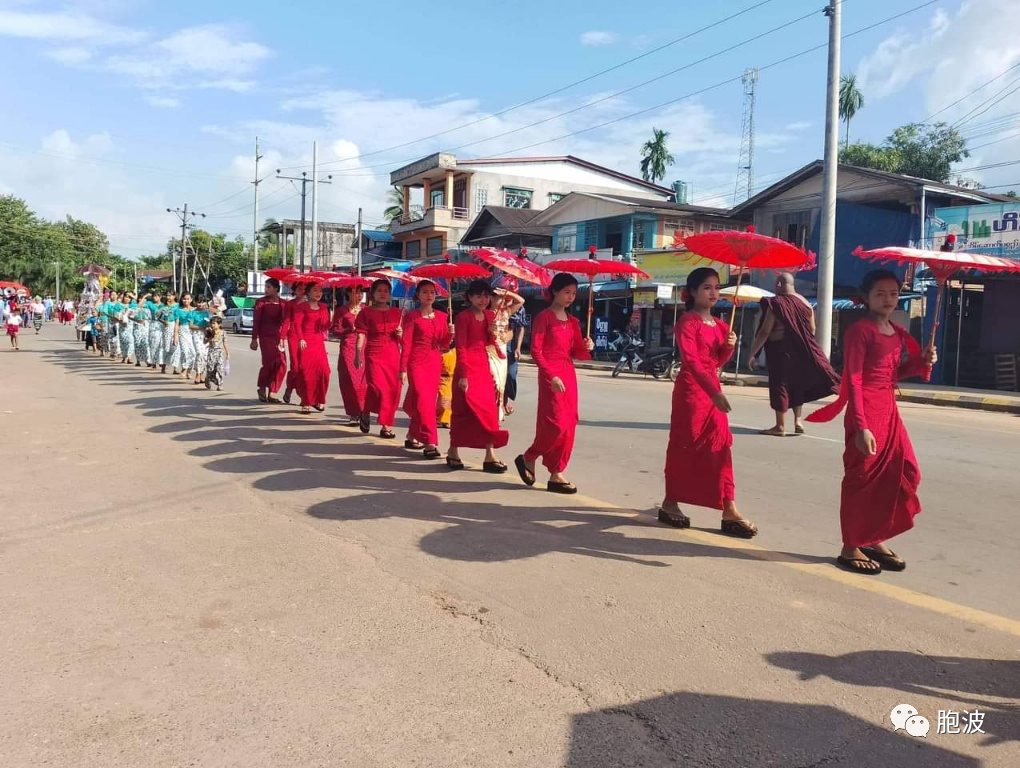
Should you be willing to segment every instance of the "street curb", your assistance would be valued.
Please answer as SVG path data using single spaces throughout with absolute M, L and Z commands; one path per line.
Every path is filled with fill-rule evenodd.
M 959 394 L 940 392 L 932 393 L 914 389 L 900 389 L 897 394 L 897 400 L 904 402 L 991 412 L 1006 413 L 1020 415 L 1020 398 Z M 751 374 L 745 374 L 738 380 L 734 380 L 731 374 L 727 374 L 721 381 L 724 386 L 768 387 L 767 380 L 758 378 Z M 604 364 L 585 362 L 576 362 L 575 368 L 585 370 L 611 372 L 611 367 Z M 628 379 L 660 381 L 649 376 L 628 375 Z M 533 360 L 522 358 L 519 363 L 534 366 Z M 661 379 L 669 383 L 669 379 Z

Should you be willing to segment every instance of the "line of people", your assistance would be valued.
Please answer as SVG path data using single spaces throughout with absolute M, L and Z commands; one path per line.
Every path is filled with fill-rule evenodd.
M 207 388 L 220 390 L 229 370 L 229 349 L 221 317 L 210 312 L 206 298 L 200 298 L 194 307 L 191 293 L 182 294 L 179 304 L 174 292 L 168 292 L 164 300 L 160 293 L 145 293 L 140 302 L 134 293 L 113 291 L 93 306 L 85 307 L 77 322 L 86 350 L 120 363 L 181 376 Z
M 341 394 L 350 425 L 367 434 L 374 413 L 383 438 L 392 439 L 403 384 L 407 383 L 402 407 L 410 422 L 404 447 L 422 451 L 425 458 L 439 460 L 438 425 L 448 407 L 450 434 L 446 463 L 453 470 L 464 469 L 462 450 L 484 450 L 482 471 L 501 475 L 509 469 L 496 454 L 510 439 L 500 422 L 500 389 L 489 360 L 498 329 L 492 289 L 486 281 L 472 281 L 465 294 L 468 305 L 451 324 L 447 314 L 435 308 L 436 288 L 429 280 L 417 284 L 418 308 L 407 313 L 391 306 L 390 285 L 385 279 L 374 282 L 363 305 L 361 288 L 350 289 L 348 301 L 330 317 L 319 285 L 310 283 L 303 299 L 281 300 L 278 281 L 268 280 L 265 297 L 257 301 L 251 348 L 263 351 L 257 389 L 260 401 L 275 403 L 286 379 L 285 401 L 296 390 L 303 411 L 324 410 L 330 375 L 326 341 L 331 330 L 341 338 L 337 365 Z M 906 562 L 888 547 L 887 540 L 911 528 L 921 507 L 917 494 L 921 472 L 895 402 L 896 381 L 926 373 L 937 359 L 934 348 L 924 349 L 890 319 L 898 301 L 900 283 L 894 273 L 878 269 L 868 274 L 861 288 L 868 312 L 845 336 L 846 363 L 838 400 L 808 417 L 809 421 L 830 421 L 846 408 L 844 466 L 840 512 L 843 546 L 836 563 L 852 572 L 868 575 L 905 569 Z M 734 353 L 737 336 L 712 313 L 720 294 L 719 275 L 711 267 L 693 270 L 684 289 L 685 312 L 673 331 L 684 364 L 674 386 L 665 469 L 665 495 L 657 516 L 663 524 L 684 529 L 692 524 L 680 504 L 703 507 L 721 512 L 720 533 L 747 540 L 759 534 L 757 525 L 743 516 L 737 506 L 728 414 L 732 408 L 721 387 L 718 372 Z M 578 488 L 564 476 L 572 453 L 578 420 L 578 390 L 574 361 L 589 359 L 594 345 L 568 310 L 577 298 L 577 280 L 563 272 L 555 276 L 548 292 L 549 306 L 533 319 L 531 352 L 538 369 L 538 403 L 534 441 L 513 463 L 524 484 L 534 486 L 539 461 L 549 473 L 546 490 L 571 495 Z M 289 375 L 283 350 L 290 348 L 291 368 Z

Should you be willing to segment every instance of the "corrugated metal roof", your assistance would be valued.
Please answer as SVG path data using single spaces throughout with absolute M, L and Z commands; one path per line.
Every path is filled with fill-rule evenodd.
M 386 230 L 367 229 L 363 229 L 362 234 L 371 240 L 379 242 L 391 242 L 395 240 L 392 233 Z

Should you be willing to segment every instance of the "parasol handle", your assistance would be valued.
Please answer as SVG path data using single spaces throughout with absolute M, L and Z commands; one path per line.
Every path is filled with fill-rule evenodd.
M 734 294 L 733 301 L 734 307 L 731 314 L 730 323 L 731 328 L 734 324 L 736 319 L 736 312 L 739 305 L 739 293 L 745 269 L 742 269 L 738 275 L 738 280 Z
M 587 320 L 587 327 L 586 338 L 591 338 L 591 326 L 593 311 L 593 284 L 594 280 L 593 276 L 589 276 L 589 290 L 588 297 Z
M 938 288 L 935 305 L 933 325 L 930 339 L 927 348 L 929 350 L 934 349 L 937 336 L 937 332 L 939 327 L 942 301 L 945 285 L 945 280 L 939 280 L 937 283 Z

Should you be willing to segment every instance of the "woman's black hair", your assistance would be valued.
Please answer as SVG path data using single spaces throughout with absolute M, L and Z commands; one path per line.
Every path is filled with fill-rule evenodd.
M 560 272 L 553 277 L 548 290 L 550 297 L 570 286 L 578 286 L 578 281 L 571 273 Z
M 712 277 L 718 278 L 718 273 L 715 269 L 708 267 L 701 267 L 692 271 L 689 275 L 686 282 L 686 294 L 684 298 L 684 302 L 685 308 L 689 310 L 693 309 L 695 303 L 694 298 L 694 294 L 706 280 Z
M 415 295 L 417 298 L 420 294 L 420 291 L 424 288 L 431 287 L 436 290 L 436 284 L 430 280 L 424 279 L 416 284 L 415 289 Z
M 369 295 L 370 297 L 374 296 L 375 291 L 381 286 L 385 286 L 389 289 L 391 288 L 389 280 L 384 278 L 380 278 L 375 280 L 374 280 L 369 290 Z
M 859 290 L 866 303 L 867 296 L 878 282 L 886 280 L 891 280 L 895 282 L 899 285 L 901 281 L 899 277 L 893 272 L 887 269 L 877 269 L 868 272 L 864 277 Z
M 272 287 L 278 291 L 280 290 L 280 281 L 275 278 L 269 278 L 265 281 L 266 287 Z
M 480 279 L 476 279 L 469 284 L 465 293 L 467 297 L 487 295 L 485 296 L 490 296 L 494 295 L 493 289 L 487 281 Z

